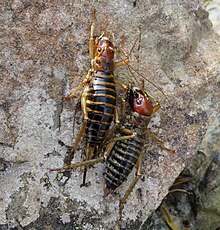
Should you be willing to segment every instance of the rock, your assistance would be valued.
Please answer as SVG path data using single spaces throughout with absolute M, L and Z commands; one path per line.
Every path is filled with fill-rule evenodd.
M 108 1 L 96 2 L 94 6 L 87 1 L 72 2 L 68 1 L 63 2 L 25 1 L 14 0 L 9 2 L 5 0 L 1 5 L 1 47 L 0 56 L 1 76 L 0 115 L 1 124 L 0 133 L 0 185 L 0 227 L 27 229 L 66 229 L 74 227 L 81 229 L 113 229 L 118 219 L 118 203 L 134 175 L 111 196 L 104 198 L 103 164 L 98 164 L 89 170 L 88 180 L 92 183 L 89 187 L 80 188 L 82 174 L 78 169 L 71 173 L 71 177 L 67 182 L 64 174 L 60 179 L 55 172 L 49 172 L 48 168 L 60 167 L 79 129 L 81 121 L 81 113 L 77 110 L 75 127 L 73 127 L 74 115 L 78 99 L 66 102 L 62 100 L 62 96 L 67 94 L 81 82 L 90 67 L 88 45 L 93 7 L 97 9 L 96 32 L 97 36 L 104 30 L 109 37 L 113 32 L 116 46 L 122 45 L 128 54 L 140 34 L 140 38 L 131 53 L 131 65 L 147 78 L 161 87 L 169 101 L 154 87 L 150 83 L 145 87 L 149 92 L 161 101 L 162 109 L 155 116 L 149 128 L 169 146 L 177 150 L 175 156 L 162 150 L 152 141 L 147 139 L 144 154 L 143 177 L 132 193 L 123 212 L 125 229 L 137 229 L 152 211 L 156 209 L 167 193 L 169 187 L 184 167 L 185 162 L 194 155 L 204 134 L 219 110 L 219 72 L 220 68 L 219 47 L 220 39 L 212 30 L 208 15 L 197 2 L 189 1 L 165 1 Z M 133 77 L 125 67 L 115 70 L 121 81 L 126 82 Z M 85 144 L 82 140 L 79 150 L 75 153 L 75 161 L 80 161 L 85 149 Z M 117 54 L 117 60 L 122 55 Z
M 220 191 L 220 166 L 219 168 L 220 156 L 220 113 L 214 121 L 208 130 L 206 134 L 200 147 L 199 153 L 205 158 L 200 162 L 200 168 L 194 168 L 194 164 L 190 168 L 193 173 L 195 169 L 195 171 L 197 176 L 197 190 L 195 190 L 195 194 L 196 194 L 199 205 L 196 221 L 196 225 L 200 229 L 218 229 L 220 226 L 219 217 L 220 219 L 220 195 L 219 197 Z M 196 158 L 194 161 L 198 161 Z
M 219 211 L 220 203 L 219 205 L 220 170 L 219 166 L 220 152 L 220 114 L 219 114 L 208 129 L 204 137 L 197 153 L 186 164 L 186 166 L 178 178 L 185 182 L 181 184 L 176 183 L 170 188 L 170 192 L 164 199 L 159 208 L 148 217 L 147 221 L 143 224 L 142 229 L 166 229 L 167 227 L 164 215 L 160 210 L 165 207 L 169 213 L 175 225 L 180 229 L 188 228 L 194 230 L 199 229 L 203 230 L 210 229 L 217 229 L 220 227 L 219 218 L 220 216 Z M 183 189 L 181 191 L 176 189 Z
M 206 9 L 209 13 L 209 18 L 212 22 L 213 26 L 213 28 L 219 35 L 220 33 L 220 2 L 217 0 L 213 0 L 208 2 L 204 5 L 206 5 Z

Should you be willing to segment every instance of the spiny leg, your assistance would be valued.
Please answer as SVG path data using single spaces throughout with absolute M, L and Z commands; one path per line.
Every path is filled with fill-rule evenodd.
M 118 80 L 116 79 L 114 80 L 116 84 L 122 88 L 125 92 L 128 92 L 129 88 Z
M 81 127 L 79 132 L 76 137 L 75 142 L 70 151 L 68 155 L 65 157 L 64 162 L 65 165 L 70 165 L 72 158 L 73 160 L 74 153 L 79 143 L 81 138 L 85 131 L 86 123 L 85 121 L 84 121 Z
M 120 201 L 119 206 L 120 223 L 121 225 L 122 221 L 122 213 L 124 206 L 126 203 L 129 196 L 133 190 L 135 186 L 139 180 L 142 174 L 141 175 L 142 167 L 142 155 L 140 155 L 137 162 L 137 171 L 136 176 L 126 191 L 124 196 L 123 197 Z
M 120 133 L 124 135 L 124 136 L 115 137 L 110 140 L 109 143 L 113 141 L 113 142 L 125 140 L 133 138 L 137 135 L 137 133 L 132 131 L 128 129 L 124 129 L 126 128 L 122 129 L 121 128 Z
M 158 111 L 160 108 L 161 107 L 159 103 L 158 103 L 153 107 L 153 111 L 151 115 Z
M 104 156 L 103 154 L 105 161 L 107 159 L 113 148 L 116 142 L 117 141 L 110 141 L 109 144 L 108 142 L 104 152 Z
M 96 15 L 96 11 L 94 8 L 93 12 L 92 19 L 91 31 L 89 43 L 89 48 L 90 58 L 93 59 L 94 57 L 94 37 L 95 23 Z
M 102 157 L 99 158 L 93 159 L 85 161 L 79 162 L 65 166 L 61 168 L 57 168 L 49 169 L 51 171 L 57 171 L 61 172 L 73 170 L 73 169 L 81 167 L 80 168 L 87 166 L 90 166 L 95 164 L 98 163 L 104 162 L 106 160 Z
M 164 145 L 164 142 L 155 135 L 152 133 L 148 131 L 146 133 L 147 136 L 155 140 L 159 144 L 161 148 L 169 152 L 174 153 L 175 153 L 175 150 L 169 148 Z
M 87 97 L 89 88 L 89 86 L 86 86 L 83 92 L 82 91 L 81 100 L 81 104 L 82 112 L 83 120 L 86 120 L 87 122 L 88 118 L 88 109 L 86 105 L 87 101 Z
M 130 62 L 130 58 L 121 46 L 120 49 L 120 50 L 125 56 L 127 58 L 121 61 L 118 61 L 114 63 L 115 68 L 125 65 L 126 65 Z
M 86 161 L 91 160 L 94 154 L 95 146 L 91 146 L 88 144 L 87 143 L 86 152 L 86 156 L 84 161 Z M 83 184 L 82 182 L 81 187 L 83 186 L 87 186 L 86 180 L 87 168 L 89 167 L 85 166 L 84 168 L 83 179 Z
M 120 98 L 121 100 L 121 115 L 122 119 L 121 117 L 122 123 L 123 124 L 125 124 L 126 112 L 126 101 L 124 99 Z
M 64 96 L 65 99 L 69 99 L 75 96 L 77 92 L 81 90 L 84 86 L 90 82 L 93 76 L 93 71 L 90 69 L 88 73 L 81 84 L 75 89 L 73 91 L 70 95 Z
M 88 87 L 86 87 L 83 92 L 81 96 L 81 103 L 83 118 L 83 123 L 77 136 L 75 140 L 75 142 L 66 158 L 64 159 L 64 163 L 68 165 L 70 164 L 72 159 L 73 159 L 74 153 L 79 143 L 82 136 L 85 132 L 85 130 L 88 118 L 88 114 L 86 104 L 86 100 Z
M 151 115 L 158 111 L 160 108 L 161 107 L 159 102 L 152 96 L 148 94 L 147 93 L 148 98 L 155 104 L 153 108 L 153 111 Z

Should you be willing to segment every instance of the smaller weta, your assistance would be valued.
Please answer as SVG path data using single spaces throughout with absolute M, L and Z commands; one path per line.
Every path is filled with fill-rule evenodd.
M 163 141 L 147 130 L 148 125 L 151 117 L 160 107 L 160 104 L 152 97 L 142 90 L 136 87 L 134 87 L 129 90 L 128 98 L 129 108 L 131 114 L 126 117 L 130 118 L 126 121 L 125 128 L 121 129 L 120 132 L 123 136 L 113 138 L 108 144 L 105 152 L 104 157 L 106 160 L 105 178 L 106 182 L 106 189 L 105 191 L 107 194 L 117 188 L 125 181 L 136 164 L 137 170 L 136 176 L 126 191 L 125 194 L 120 201 L 119 208 L 120 218 L 120 222 L 122 222 L 122 213 L 123 209 L 128 197 L 134 188 L 141 176 L 142 162 L 142 154 L 145 141 L 147 136 L 152 138 L 158 142 L 163 149 L 168 151 L 174 153 L 174 151 L 164 146 Z

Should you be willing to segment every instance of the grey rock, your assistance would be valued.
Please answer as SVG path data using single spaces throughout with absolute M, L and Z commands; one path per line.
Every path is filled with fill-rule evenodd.
M 207 132 L 200 147 L 200 154 L 203 154 L 204 159 L 200 163 L 200 167 L 198 168 L 191 167 L 196 170 L 197 178 L 198 182 L 196 192 L 198 203 L 199 201 L 198 210 L 196 221 L 196 225 L 200 229 L 218 229 L 220 226 L 220 181 L 220 169 L 219 165 L 220 161 L 220 113 L 216 118 Z
M 193 230 L 202 229 L 200 230 L 217 229 L 220 227 L 220 214 L 219 209 L 220 205 L 219 200 L 220 174 L 219 159 L 220 161 L 220 114 L 218 114 L 207 131 L 204 137 L 197 153 L 190 160 L 186 162 L 186 166 L 178 178 L 182 178 L 185 182 L 181 184 L 175 184 L 170 188 L 170 192 L 164 199 L 159 208 L 148 217 L 147 221 L 143 224 L 142 229 L 167 229 L 167 224 L 164 215 L 161 210 L 164 206 L 170 215 L 174 224 L 180 229 L 188 228 Z M 182 189 L 182 191 L 175 189 Z
M 206 9 L 209 13 L 209 18 L 211 21 L 213 25 L 213 29 L 219 34 L 220 34 L 220 2 L 217 0 L 211 0 L 213 1 L 208 1 L 206 4 Z

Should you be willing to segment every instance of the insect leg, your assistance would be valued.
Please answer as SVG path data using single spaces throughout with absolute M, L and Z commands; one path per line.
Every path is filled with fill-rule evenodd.
M 159 103 L 157 104 L 153 107 L 153 111 L 152 114 L 153 114 L 161 108 L 159 107 L 161 107 Z
M 103 157 L 101 157 L 99 158 L 93 159 L 85 161 L 79 162 L 69 165 L 65 166 L 61 168 L 57 168 L 49 169 L 51 171 L 61 171 L 59 172 L 69 171 L 79 167 L 81 168 L 87 166 L 93 165 L 97 163 L 103 162 L 105 161 Z
M 121 118 L 122 124 L 125 124 L 126 110 L 126 103 L 125 99 L 120 98 L 121 102 Z
M 73 159 L 74 153 L 79 143 L 81 138 L 85 131 L 86 124 L 88 119 L 88 116 L 86 104 L 86 100 L 88 87 L 86 87 L 83 92 L 81 96 L 81 104 L 83 116 L 83 123 L 77 136 L 75 140 L 75 142 L 66 158 L 64 159 L 64 163 L 68 165 L 70 164 L 72 159 Z
M 72 159 L 74 155 L 74 153 L 79 143 L 81 138 L 85 131 L 86 123 L 85 121 L 84 121 L 81 127 L 79 132 L 76 137 L 75 142 L 70 151 L 68 155 L 65 157 L 64 162 L 67 166 L 68 165 L 70 164 Z
M 105 150 L 104 153 L 104 159 L 106 160 L 111 152 L 116 142 L 116 141 L 111 140 L 109 143 L 108 142 Z
M 93 59 L 94 57 L 94 37 L 95 23 L 96 15 L 96 11 L 94 8 L 93 13 L 92 20 L 91 31 L 89 43 L 89 48 L 90 58 Z
M 132 131 L 128 129 L 124 129 L 126 128 L 122 129 L 121 128 L 120 133 L 124 135 L 125 136 L 115 137 L 111 140 L 110 139 L 109 143 L 113 141 L 114 142 L 118 141 L 125 140 L 132 138 L 134 138 L 137 134 L 137 133 Z
M 114 116 L 114 121 L 115 125 L 119 124 L 120 123 L 119 118 L 118 111 L 117 107 L 115 107 Z
M 105 160 L 106 160 L 108 156 L 111 152 L 112 149 L 117 141 L 119 141 L 133 138 L 138 134 L 128 129 L 121 129 L 120 132 L 122 134 L 126 136 L 115 137 L 111 139 L 111 140 L 107 142 L 107 144 L 106 148 L 104 152 L 104 156 Z
M 155 105 L 154 105 L 152 114 L 153 114 L 159 110 L 161 106 L 160 107 L 160 103 L 152 96 L 148 94 L 147 95 L 149 98 Z
M 86 151 L 86 156 L 84 161 L 88 161 L 91 160 L 94 154 L 95 147 L 93 146 L 89 146 L 91 145 L 87 144 Z M 89 167 L 85 166 L 84 168 L 83 179 L 83 184 L 82 182 L 81 187 L 84 186 L 86 186 L 87 185 L 86 180 L 87 168 Z
M 125 65 L 126 65 L 130 62 L 130 58 L 121 46 L 120 49 L 120 50 L 125 56 L 127 58 L 121 61 L 118 61 L 114 63 L 115 68 Z
M 174 153 L 175 153 L 175 150 L 169 148 L 164 146 L 164 142 L 155 135 L 154 134 L 150 132 L 146 132 L 146 135 L 151 138 L 155 140 L 159 144 L 161 148 L 169 152 Z
M 126 191 L 125 194 L 121 200 L 120 199 L 119 207 L 120 223 L 122 223 L 122 213 L 124 206 L 126 203 L 129 196 L 137 183 L 140 178 L 142 174 L 141 172 L 142 170 L 142 155 L 140 155 L 137 162 L 137 171 L 136 176 Z
M 93 76 L 92 74 L 92 70 L 89 70 L 88 74 L 87 75 L 84 79 L 82 83 L 75 89 L 73 91 L 70 95 L 66 96 L 64 96 L 65 99 L 69 99 L 75 96 L 77 92 L 83 88 L 84 86 L 90 82 Z
M 91 157 L 91 152 L 92 154 L 93 150 L 91 147 L 87 146 L 87 155 L 84 161 L 72 164 L 59 168 L 48 169 L 51 171 L 58 171 L 62 172 L 65 171 L 69 171 L 79 167 L 81 168 L 83 167 L 87 167 L 95 164 L 98 163 L 104 162 L 107 158 L 108 156 L 111 152 L 116 142 L 116 141 L 120 140 L 124 139 L 123 140 L 127 139 L 132 138 L 137 134 L 133 132 L 132 131 L 127 129 L 124 129 L 120 132 L 128 135 L 130 136 L 125 136 L 117 138 L 114 138 L 108 143 L 104 153 L 103 157 L 98 158 L 94 159 L 86 159 L 90 157 Z M 84 185 L 86 184 L 84 180 L 83 186 Z
M 125 92 L 128 92 L 129 88 L 118 80 L 116 79 L 114 80 L 116 84 L 122 88 Z
M 83 120 L 86 120 L 87 122 L 88 118 L 88 113 L 86 103 L 87 97 L 89 86 L 86 86 L 83 92 L 82 93 L 81 98 L 81 102 L 82 112 Z

